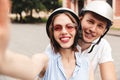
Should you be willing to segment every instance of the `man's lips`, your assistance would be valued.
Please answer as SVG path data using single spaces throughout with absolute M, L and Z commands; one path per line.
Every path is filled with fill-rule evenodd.
M 95 37 L 92 33 L 84 32 L 85 37 L 89 39 L 93 39 L 91 38 Z

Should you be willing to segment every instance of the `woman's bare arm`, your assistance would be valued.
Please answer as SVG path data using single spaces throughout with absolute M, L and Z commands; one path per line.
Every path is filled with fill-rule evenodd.
M 33 80 L 38 73 L 40 73 L 48 62 L 48 58 L 47 55 L 46 55 L 42 53 L 33 55 L 33 57 L 31 58 L 25 55 L 20 55 L 22 54 L 15 53 L 8 51 L 7 52 L 4 56 L 3 55 L 1 59 L 0 57 L 0 74 L 6 75 L 17 78 L 25 80 Z
M 9 38 L 9 23 L 10 19 L 9 21 L 10 6 L 10 1 L 8 0 L 0 0 L 0 53 L 4 53 L 6 50 L 7 44 L 8 46 Z
M 13 77 L 19 78 L 23 80 L 33 80 L 34 78 L 37 74 L 39 72 L 44 68 L 44 64 L 46 64 L 46 59 L 47 61 L 46 55 L 45 57 L 43 53 L 43 56 L 42 54 L 38 55 L 35 55 L 31 58 L 25 55 L 20 54 L 11 52 L 10 51 L 6 51 L 8 46 L 9 40 L 9 30 L 10 32 L 9 27 L 10 21 L 9 17 L 10 9 L 11 5 L 10 7 L 10 0 L 0 0 L 0 74 L 7 75 Z
M 11 52 L 7 52 L 7 53 L 3 55 L 5 56 L 2 56 L 0 55 L 2 58 L 0 60 L 0 74 L 7 75 L 12 77 L 19 78 L 25 80 L 33 80 L 33 79 L 35 75 L 34 73 L 33 75 L 33 64 L 32 59 L 24 55 L 19 54 Z

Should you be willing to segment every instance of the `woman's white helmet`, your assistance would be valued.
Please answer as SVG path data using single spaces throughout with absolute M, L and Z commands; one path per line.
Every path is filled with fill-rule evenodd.
M 95 13 L 101 16 L 102 16 L 112 22 L 113 18 L 113 12 L 112 8 L 106 1 L 100 0 L 97 0 L 93 1 L 87 4 L 87 6 L 82 10 L 85 11 L 90 11 Z
M 75 19 L 78 25 L 77 28 L 78 26 L 80 30 L 81 28 L 79 25 L 79 21 L 80 23 L 79 18 L 75 12 L 71 9 L 67 8 L 59 8 L 55 10 L 54 10 L 48 18 L 46 25 L 46 31 L 49 38 L 50 36 L 49 27 L 51 23 L 52 19 L 56 14 L 61 13 L 67 12 L 71 14 Z

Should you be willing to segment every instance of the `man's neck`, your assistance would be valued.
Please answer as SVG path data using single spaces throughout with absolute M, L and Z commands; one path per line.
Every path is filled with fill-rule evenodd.
M 78 40 L 78 43 L 81 48 L 81 50 L 82 52 L 87 49 L 91 46 L 91 43 L 87 43 L 81 40 Z

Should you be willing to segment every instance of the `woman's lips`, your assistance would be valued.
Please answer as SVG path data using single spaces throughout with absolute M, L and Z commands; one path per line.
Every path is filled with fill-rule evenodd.
M 70 38 L 71 37 L 65 36 L 67 37 L 61 37 L 60 40 L 61 42 L 65 43 L 69 42 Z

